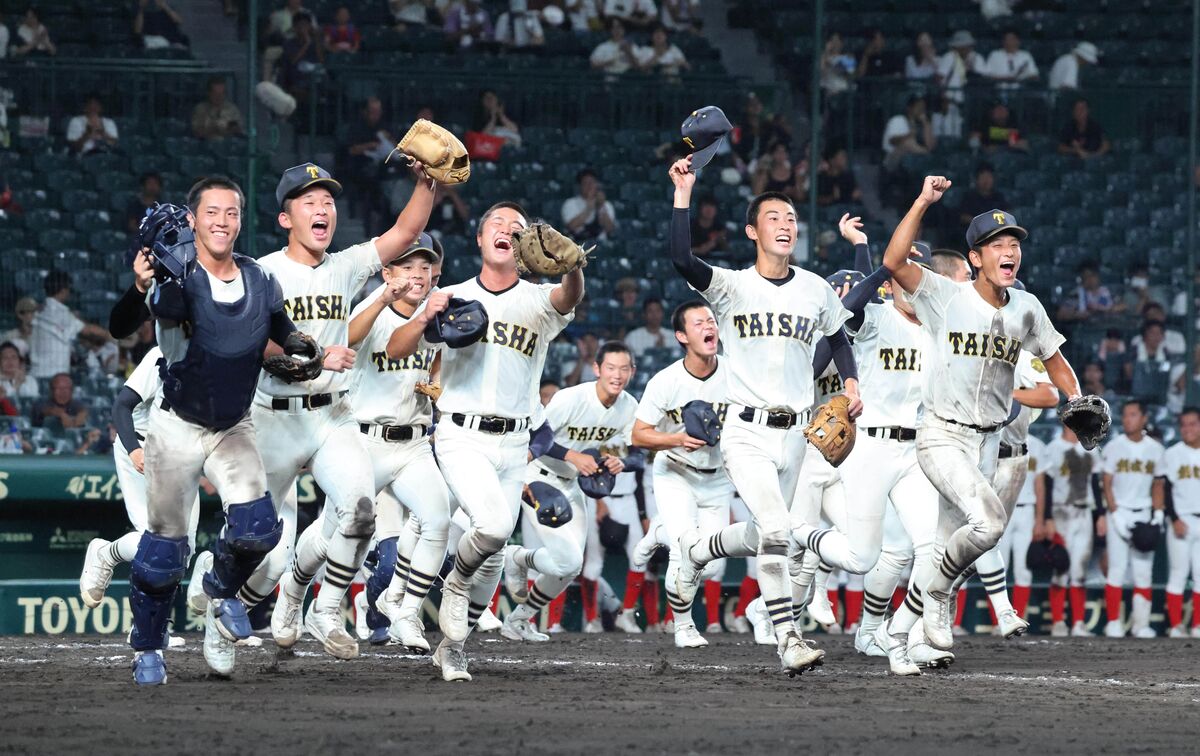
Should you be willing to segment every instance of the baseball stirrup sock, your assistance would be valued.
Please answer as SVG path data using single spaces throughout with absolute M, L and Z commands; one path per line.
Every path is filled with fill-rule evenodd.
M 1065 621 L 1065 605 L 1067 589 L 1063 586 L 1051 585 L 1049 588 L 1049 599 L 1052 622 L 1056 623 L 1061 621 Z
M 1166 593 L 1166 610 L 1169 627 L 1173 628 L 1182 624 L 1183 618 L 1183 594 Z
M 1123 592 L 1121 587 L 1106 585 L 1105 590 L 1105 598 L 1107 619 L 1110 621 L 1115 621 L 1120 619 L 1123 599 L 1122 594 Z
M 647 626 L 658 625 L 660 621 L 660 614 L 658 584 L 657 580 L 649 580 L 644 583 L 643 588 L 643 610 L 646 616 Z
M 957 594 L 956 607 L 956 614 L 954 620 L 954 626 L 962 626 L 963 618 L 965 613 L 965 609 L 967 601 L 967 591 L 964 589 L 960 589 Z
M 125 534 L 110 544 L 108 558 L 110 564 L 126 563 L 131 562 L 136 554 L 137 547 L 140 540 L 140 533 L 136 531 Z
M 626 584 L 622 608 L 627 611 L 635 609 L 642 591 L 645 579 L 645 573 L 628 570 L 626 577 Z
M 692 602 L 684 602 L 675 592 L 671 586 L 666 589 L 667 602 L 670 609 L 673 613 L 678 624 L 679 621 L 692 622 Z
M 1192 613 L 1191 624 L 1193 628 L 1200 627 L 1200 591 L 1194 591 L 1192 597 Z
M 742 579 L 739 591 L 739 599 L 735 608 L 734 613 L 734 617 L 741 617 L 745 616 L 747 606 L 759 595 L 759 588 L 758 581 L 754 578 L 747 576 Z
M 837 621 L 840 599 L 838 589 L 836 587 L 831 589 L 827 589 L 828 600 L 829 600 L 831 611 L 835 619 L 835 624 Z
M 1085 622 L 1087 605 L 1086 588 L 1082 586 L 1075 586 L 1070 589 L 1071 594 L 1072 614 L 1074 622 Z
M 704 583 L 705 593 L 705 604 L 707 625 L 720 624 L 720 617 L 722 585 L 720 581 L 714 580 L 709 580 Z
M 579 580 L 581 595 L 585 623 L 590 623 L 596 619 L 598 614 L 597 605 L 597 585 L 596 581 L 580 577 Z
M 1031 590 L 1030 586 L 1025 586 L 1015 585 L 1012 591 L 1012 606 L 1019 616 L 1025 617 Z
M 860 620 L 865 595 L 864 591 L 846 589 L 845 594 L 845 610 L 843 620 L 843 627 L 848 628 Z
M 795 620 L 792 611 L 792 602 L 788 597 L 769 600 L 765 600 L 764 603 L 773 624 L 777 631 L 782 627 L 792 624 Z

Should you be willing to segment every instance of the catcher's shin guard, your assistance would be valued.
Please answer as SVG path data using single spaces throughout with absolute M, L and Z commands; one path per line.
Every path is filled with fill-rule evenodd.
M 397 560 L 398 548 L 398 537 L 392 537 L 377 542 L 375 549 L 377 556 L 377 561 L 372 574 L 366 582 L 365 588 L 368 607 L 366 618 L 367 626 L 372 630 L 390 626 L 390 620 L 385 616 L 375 609 L 375 602 L 388 587 L 392 579 Z
M 204 577 L 205 592 L 212 598 L 234 598 L 240 588 L 279 541 L 282 534 L 282 521 L 278 519 L 271 497 L 269 493 L 260 498 L 246 503 L 228 505 L 226 512 L 226 525 L 212 550 L 214 559 L 212 568 Z
M 172 613 L 177 587 L 185 575 L 190 550 L 187 537 L 169 538 L 146 531 L 142 536 L 131 567 L 130 582 L 130 602 L 133 619 L 131 646 L 136 651 L 158 650 L 165 647 L 168 624 Z

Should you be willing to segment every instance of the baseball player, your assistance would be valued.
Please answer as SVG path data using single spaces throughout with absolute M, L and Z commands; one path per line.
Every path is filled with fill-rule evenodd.
M 668 603 L 674 615 L 674 641 L 677 648 L 694 648 L 709 645 L 694 624 L 691 599 L 684 601 L 673 587 L 680 562 L 679 539 L 685 532 L 697 528 L 703 537 L 712 536 L 730 523 L 730 504 L 735 490 L 721 465 L 721 450 L 687 434 L 681 413 L 684 406 L 695 399 L 711 403 L 719 418 L 725 416 L 726 371 L 719 357 L 719 329 L 711 309 L 702 302 L 694 300 L 677 306 L 671 320 L 676 340 L 686 349 L 684 357 L 659 371 L 646 384 L 633 427 L 633 443 L 655 453 L 652 475 L 659 521 L 670 551 L 666 581 Z M 716 570 L 723 560 L 716 560 L 705 567 L 705 580 L 715 579 Z
M 585 290 L 581 268 L 563 275 L 560 285 L 534 284 L 519 278 L 513 253 L 512 232 L 529 227 L 528 215 L 517 203 L 503 202 L 489 208 L 480 219 L 476 238 L 483 264 L 479 276 L 431 294 L 422 313 L 392 335 L 387 351 L 390 358 L 402 359 L 421 350 L 425 326 L 449 305 L 450 296 L 481 302 L 490 318 L 484 339 L 467 347 L 442 350 L 443 393 L 437 403 L 442 416 L 437 436 L 437 457 L 450 490 L 470 518 L 471 526 L 457 545 L 454 567 L 445 578 L 438 623 L 445 637 L 432 656 L 445 681 L 471 680 L 462 646 L 481 612 L 486 609 L 501 578 L 503 550 L 516 525 L 525 477 L 531 418 L 538 403 L 538 389 L 549 343 L 567 326 Z
M 1037 491 L 1043 484 L 1045 446 L 1036 436 L 1028 435 L 1024 444 L 1026 451 L 1019 471 L 1014 460 L 1022 457 L 1005 453 L 1005 445 L 1001 446 L 997 475 L 1000 486 L 999 494 L 1004 501 L 1013 500 L 1014 504 L 1009 523 L 996 549 L 1003 563 L 1010 565 L 1013 578 L 1012 607 L 1018 617 L 1025 617 L 1031 591 L 1032 575 L 1027 563 L 1027 552 L 1033 537 Z M 1014 491 L 1018 479 L 1022 480 L 1019 490 Z M 998 619 L 1003 623 L 1003 618 L 998 614 Z M 1014 451 L 1020 447 L 1010 446 Z
M 351 301 L 371 275 L 411 246 L 428 220 L 433 198 L 433 182 L 426 178 L 419 163 L 412 167 L 418 181 L 412 197 L 392 228 L 377 238 L 352 246 L 333 256 L 326 253 L 337 228 L 336 196 L 342 187 L 327 171 L 310 162 L 285 170 L 276 188 L 280 224 L 288 233 L 287 247 L 261 258 L 260 263 L 281 284 L 285 310 L 300 330 L 324 347 L 324 364 L 330 370 L 311 381 L 290 383 L 264 372 L 256 393 L 253 413 L 270 489 L 275 501 L 283 501 L 302 468 L 310 467 L 315 480 L 328 497 L 324 514 L 297 544 L 294 508 L 280 508 L 286 528 L 278 546 L 239 594 L 243 602 L 257 605 L 279 584 L 281 589 L 271 619 L 272 636 L 281 648 L 290 648 L 300 636 L 301 609 L 307 588 L 323 561 L 326 567 L 323 585 L 307 616 L 305 627 L 336 658 L 349 659 L 358 655 L 358 642 L 345 628 L 341 613 L 341 603 L 364 559 L 374 528 L 374 475 L 347 393 L 355 352 L 347 346 Z M 292 569 L 282 582 L 278 580 L 290 561 Z
M 788 512 L 807 445 L 802 431 L 810 418 L 813 395 L 813 349 L 822 336 L 829 338 L 853 417 L 861 413 L 856 369 L 850 345 L 841 325 L 851 316 L 827 283 L 812 273 L 789 264 L 797 236 L 796 211 L 787 195 L 768 192 L 755 197 L 749 204 L 745 232 L 756 247 L 755 267 L 737 271 L 712 267 L 692 254 L 690 244 L 689 207 L 695 179 L 690 157 L 675 162 L 668 173 L 675 186 L 670 245 L 671 261 L 687 282 L 708 300 L 715 314 L 726 355 L 728 409 L 721 439 L 722 460 L 727 473 L 753 515 L 752 522 L 733 525 L 702 541 L 697 530 L 686 532 L 680 542 L 680 563 L 674 587 L 683 603 L 692 600 L 704 565 L 717 558 L 758 555 L 759 584 L 774 627 L 782 669 L 794 675 L 822 662 L 824 653 L 804 642 L 795 624 L 787 562 L 789 543 Z
M 599 347 L 593 367 L 598 379 L 558 391 L 545 408 L 545 419 L 553 430 L 553 444 L 548 452 L 532 460 L 526 470 L 525 482 L 541 481 L 561 491 L 570 503 L 573 514 L 568 523 L 552 528 L 528 516 L 539 545 L 535 548 L 510 544 L 504 552 L 504 579 L 509 593 L 519 604 L 507 615 L 500 633 L 509 639 L 540 642 L 550 639 L 529 622 L 579 575 L 583 569 L 589 526 L 596 521 L 595 500 L 583 494 L 576 477 L 590 475 L 599 471 L 597 460 L 583 452 L 599 448 L 602 466 L 615 476 L 625 468 L 621 454 L 629 443 L 638 402 L 624 390 L 635 371 L 633 356 L 623 343 L 610 341 Z M 531 588 L 526 584 L 531 568 L 539 573 Z
M 1188 632 L 1183 623 L 1183 597 L 1185 585 L 1190 572 L 1193 589 L 1193 604 L 1191 637 L 1200 639 L 1200 407 L 1188 406 L 1179 414 L 1179 432 L 1181 440 L 1165 452 L 1163 472 L 1167 481 L 1165 493 L 1168 512 L 1173 516 L 1167 542 L 1170 570 L 1166 588 L 1167 614 L 1172 638 L 1187 637 Z
M 1083 396 L 1073 370 L 1058 349 L 1066 339 L 1056 331 L 1040 302 L 1026 292 L 1013 289 L 1021 260 L 1021 242 L 1028 234 L 1010 214 L 997 210 L 975 216 L 967 232 L 970 262 L 980 273 L 973 282 L 956 283 L 907 262 L 915 234 L 928 207 L 940 200 L 951 184 L 945 177 L 926 177 L 921 193 L 898 227 L 885 253 L 884 264 L 906 294 L 929 337 L 923 410 L 916 433 L 918 463 L 941 496 L 935 556 L 939 566 L 927 582 L 917 580 L 923 599 L 924 633 L 932 646 L 947 651 L 953 646 L 951 588 L 961 573 L 998 542 L 1008 521 L 1003 505 L 990 482 L 998 457 L 1001 426 L 1009 416 L 1016 369 L 1022 347 L 1041 359 L 1053 384 L 1073 399 Z M 907 640 L 907 633 L 898 635 L 883 625 L 875 637 L 890 650 Z
M 1146 434 L 1147 415 L 1142 400 L 1130 400 L 1122 406 L 1122 423 L 1124 434 L 1110 441 L 1102 450 L 1103 468 L 1102 484 L 1107 514 L 1097 522 L 1098 535 L 1106 535 L 1108 560 L 1105 595 L 1108 622 L 1104 630 L 1107 637 L 1123 637 L 1126 632 L 1121 620 L 1122 596 L 1127 567 L 1131 573 L 1134 586 L 1131 629 L 1135 638 L 1153 638 L 1157 633 L 1150 627 L 1151 587 L 1154 552 L 1132 548 L 1132 530 L 1137 523 L 1148 521 L 1161 526 L 1164 516 L 1164 449 L 1160 443 Z
M 96 538 L 89 543 L 80 580 L 81 598 L 86 606 L 94 608 L 101 604 L 116 565 L 133 561 L 143 532 L 147 529 L 148 508 L 142 443 L 148 429 L 150 409 L 159 393 L 162 383 L 157 365 L 163 354 L 157 346 L 149 350 L 127 380 L 113 405 L 113 423 L 119 433 L 113 447 L 114 461 L 124 503 L 133 530 L 114 541 Z M 188 521 L 188 546 L 193 551 L 200 509 L 198 491 Z M 184 638 L 171 636 L 170 646 L 183 646 Z
M 1047 444 L 1044 453 L 1044 483 L 1042 495 L 1036 497 L 1034 524 L 1032 540 L 1037 541 L 1054 538 L 1056 534 L 1062 538 L 1070 559 L 1069 570 L 1064 574 L 1054 576 L 1049 589 L 1052 624 L 1051 635 L 1057 637 L 1092 637 L 1086 625 L 1086 576 L 1093 549 L 1093 533 L 1098 527 L 1092 513 L 1104 510 L 1098 481 L 1103 463 L 1098 450 L 1085 450 L 1071 429 L 1064 426 L 1060 435 Z M 1069 587 L 1073 621 L 1069 630 L 1065 621 L 1065 606 Z

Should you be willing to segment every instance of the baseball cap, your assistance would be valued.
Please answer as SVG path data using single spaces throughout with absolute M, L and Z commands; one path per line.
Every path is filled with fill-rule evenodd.
M 969 31 L 960 29 L 953 34 L 948 45 L 952 48 L 971 47 L 975 45 L 975 40 L 973 36 Z
M 932 268 L 932 251 L 931 247 L 927 242 L 921 241 L 914 241 L 911 246 L 919 254 L 908 257 L 909 262 L 917 264 L 927 268 Z
M 395 258 L 388 263 L 390 265 L 399 263 L 415 254 L 423 252 L 428 254 L 434 262 L 440 261 L 441 256 L 437 249 L 433 239 L 428 233 L 422 232 L 412 244 Z
M 835 290 L 848 283 L 852 288 L 867 277 L 858 270 L 842 269 L 826 277 L 826 280 Z
M 727 117 L 718 106 L 707 106 L 693 112 L 681 125 L 681 134 L 683 141 L 692 151 L 691 171 L 695 172 L 709 163 L 719 149 L 723 141 L 733 128 Z
M 1099 52 L 1097 48 L 1093 43 L 1087 42 L 1079 42 L 1073 50 L 1073 53 L 1087 62 L 1091 64 L 1097 63 Z
M 1019 240 L 1025 240 L 1029 233 L 1022 227 L 1018 225 L 1015 217 L 1009 213 L 996 209 L 976 215 L 972 220 L 966 234 L 966 239 L 969 249 L 978 249 L 979 245 L 1004 232 L 1014 233 Z
M 305 163 L 287 169 L 282 175 L 276 190 L 276 198 L 281 207 L 285 200 L 297 196 L 305 190 L 311 187 L 320 185 L 326 187 L 335 197 L 339 194 L 342 188 L 341 184 L 326 170 L 313 163 Z

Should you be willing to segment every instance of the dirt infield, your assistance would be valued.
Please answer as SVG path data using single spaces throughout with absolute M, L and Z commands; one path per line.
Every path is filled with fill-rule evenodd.
M 561 635 L 544 645 L 521 644 L 486 635 L 470 644 L 472 684 L 444 684 L 427 658 L 405 655 L 396 647 L 364 648 L 363 659 L 342 663 L 325 656 L 313 642 L 301 642 L 295 655 L 280 659 L 269 640 L 260 649 L 240 650 L 235 680 L 208 678 L 198 636 L 190 635 L 186 649 L 168 652 L 170 683 L 164 688 L 136 690 L 129 673 L 130 651 L 119 643 L 80 638 L 0 638 L 0 752 L 5 753 L 447 753 L 788 753 L 803 749 L 823 753 L 1142 752 L 1193 750 L 1200 707 L 1200 641 L 1072 640 L 967 638 L 958 645 L 959 661 L 949 670 L 914 679 L 888 678 L 885 661 L 856 656 L 848 636 L 819 638 L 828 655 L 823 669 L 792 680 L 779 673 L 773 649 L 757 646 L 746 636 L 714 635 L 709 649 L 679 652 L 664 635 L 632 636 L 610 633 L 603 636 Z

